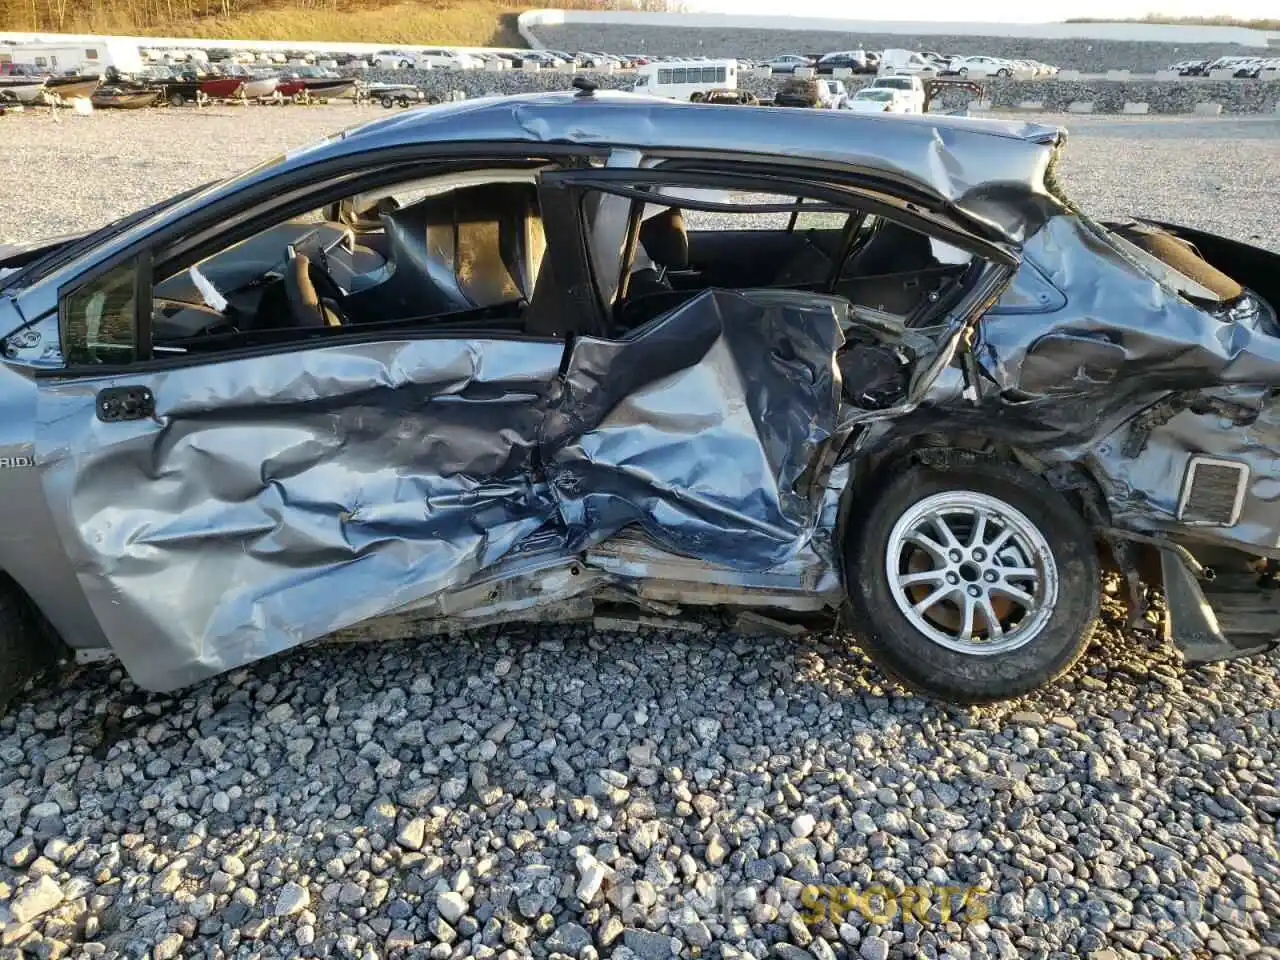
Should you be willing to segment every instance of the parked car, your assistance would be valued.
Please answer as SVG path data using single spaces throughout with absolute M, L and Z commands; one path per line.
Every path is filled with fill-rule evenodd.
M 905 107 L 901 112 L 914 113 L 924 113 L 927 99 L 924 81 L 918 76 L 878 76 L 867 89 L 887 89 L 895 91 L 897 98 Z
M 586 69 L 600 69 L 608 65 L 610 65 L 616 68 L 621 66 L 621 62 L 607 55 L 596 52 L 580 52 L 576 54 L 576 61 Z
M 950 69 L 963 78 L 971 75 L 980 76 L 1011 77 L 1016 67 L 1011 61 L 999 58 L 978 55 L 959 58 L 951 63 Z
M 378 51 L 372 58 L 374 69 L 409 69 L 415 66 L 417 55 L 405 51 L 390 49 Z
M 1094 222 L 1060 194 L 1061 130 L 1020 120 L 918 119 L 668 103 L 582 90 L 464 101 L 373 122 L 74 237 L 6 249 L 0 256 L 0 402 L 9 413 L 0 452 L 0 498 L 9 506 L 0 535 L 0 677 L 8 695 L 39 665 L 74 649 L 85 659 L 112 653 L 144 690 L 171 690 L 378 618 L 378 636 L 408 636 L 518 619 L 632 618 L 711 608 L 760 611 L 775 624 L 830 622 L 836 610 L 887 674 L 938 696 L 971 703 L 1021 695 L 1060 676 L 1085 653 L 1099 608 L 1101 556 L 1128 580 L 1131 615 L 1142 618 L 1151 576 L 1163 585 L 1168 636 L 1192 663 L 1256 653 L 1276 645 L 1280 347 L 1280 255 L 1195 230 L 1146 222 Z
M 1177 72 L 1179 76 L 1202 76 L 1207 75 L 1207 70 L 1211 60 L 1200 58 L 1180 61 L 1171 65 L 1168 69 L 1171 71 Z
M 759 98 L 753 93 L 739 89 L 715 89 L 707 91 L 700 102 L 707 104 L 722 104 L 752 106 L 759 105 Z
M 856 73 L 870 73 L 874 71 L 867 58 L 865 50 L 854 50 L 833 52 L 825 55 L 815 63 L 815 69 L 819 75 L 830 74 L 837 69 L 848 69 Z
M 1238 63 L 1234 76 L 1241 79 L 1254 79 L 1258 78 L 1262 69 L 1264 62 L 1263 58 L 1250 58 Z
M 919 112 L 913 110 L 908 96 L 902 91 L 889 88 L 875 87 L 867 87 L 857 91 L 842 104 L 843 108 L 860 113 L 900 113 Z
M 468 54 L 443 48 L 429 48 L 420 52 L 415 59 L 414 67 L 419 70 L 443 69 L 452 70 L 463 70 L 478 69 L 483 67 L 483 61 L 478 57 Z
M 791 54 L 777 56 L 763 62 L 759 65 L 768 67 L 776 74 L 792 74 L 797 68 L 813 66 L 813 62 L 809 57 Z
M 519 64 L 534 63 L 545 69 L 555 68 L 564 65 L 565 61 L 546 51 L 538 50 L 521 51 L 517 56 Z

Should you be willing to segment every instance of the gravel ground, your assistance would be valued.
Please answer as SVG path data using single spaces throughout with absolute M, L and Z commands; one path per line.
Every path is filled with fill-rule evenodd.
M 0 956 L 152 956 L 526 956 L 862 958 L 1280 956 L 1280 786 L 1280 688 L 1277 656 L 1187 672 L 1165 648 L 1123 634 L 1121 612 L 1110 599 L 1092 652 L 1063 684 L 1016 704 L 962 711 L 896 692 L 840 635 L 793 639 L 724 633 L 601 633 L 578 627 L 517 627 L 407 643 L 306 649 L 200 685 L 175 698 L 143 697 L 111 667 L 85 669 L 60 688 L 39 690 L 0 722 Z M 21 239 L 81 227 L 308 140 L 356 116 L 340 108 L 259 112 L 257 124 L 230 111 L 2 121 L 13 146 L 0 157 L 8 204 L 4 230 Z M 1066 180 L 1100 214 L 1140 209 L 1275 245 L 1279 195 L 1276 124 L 1089 121 L 1076 128 Z M 899 907 L 927 887 L 935 905 L 890 917 L 882 899 L 831 911 L 879 882 Z M 942 886 L 988 891 L 947 912 L 938 906 Z M 801 894 L 808 883 L 826 888 L 828 900 Z

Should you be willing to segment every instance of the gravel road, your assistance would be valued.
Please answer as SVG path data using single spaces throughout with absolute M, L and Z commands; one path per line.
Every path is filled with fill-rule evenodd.
M 85 668 L 60 689 L 40 689 L 0 722 L 0 957 L 232 956 L 629 957 L 935 958 L 1280 957 L 1280 688 L 1275 657 L 1186 671 L 1164 647 L 1123 633 L 1121 613 L 1110 596 L 1093 650 L 1063 684 L 1016 704 L 962 711 L 896 692 L 840 635 L 797 639 L 729 634 L 708 621 L 702 633 L 602 633 L 579 627 L 516 627 L 410 643 L 312 648 L 192 688 L 177 698 L 143 697 L 112 667 Z M 5 234 L 19 240 L 84 227 L 309 140 L 359 116 L 353 108 L 101 115 L 90 119 L 4 118 Z M 1280 248 L 1280 126 L 1273 122 L 1092 121 L 1076 124 L 1065 177 L 1085 205 L 1104 215 L 1140 209 Z

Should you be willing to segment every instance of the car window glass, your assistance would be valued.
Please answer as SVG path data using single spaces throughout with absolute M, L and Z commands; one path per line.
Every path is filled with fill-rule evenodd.
M 70 365 L 127 363 L 135 360 L 136 326 L 136 262 L 131 260 L 109 270 L 70 293 L 63 300 L 61 311 L 61 337 L 66 360 Z
M 475 170 L 393 185 L 281 221 L 202 257 L 196 264 L 169 274 L 153 286 L 152 327 L 156 354 L 208 352 L 262 342 L 275 344 L 314 337 L 330 327 L 397 330 L 403 325 L 483 321 L 489 329 L 520 333 L 546 254 L 547 243 L 538 202 L 535 169 Z

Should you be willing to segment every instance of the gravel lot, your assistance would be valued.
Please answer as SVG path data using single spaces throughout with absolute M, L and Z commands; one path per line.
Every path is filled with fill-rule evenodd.
M 0 956 L 287 956 L 535 956 L 864 958 L 1280 956 L 1280 689 L 1277 656 L 1187 672 L 1165 648 L 1122 633 L 1120 609 L 1110 600 L 1092 652 L 1062 685 L 1014 705 L 959 711 L 896 692 L 840 635 L 797 639 L 732 635 L 708 622 L 703 633 L 600 633 L 579 627 L 515 627 L 411 643 L 308 649 L 195 687 L 177 699 L 143 697 L 112 668 L 86 668 L 61 688 L 39 690 L 0 722 Z M 7 200 L 3 233 L 19 240 L 88 226 L 314 138 L 358 117 L 354 107 L 104 115 L 88 118 L 5 117 L 0 172 Z M 1140 210 L 1280 248 L 1280 124 L 1267 121 L 1090 120 L 1073 126 L 1066 177 L 1081 202 L 1100 215 Z M 890 918 L 880 899 L 805 925 L 805 884 L 864 891 L 879 882 L 891 893 L 930 887 L 935 906 Z M 936 903 L 942 885 L 989 891 L 946 916 Z

